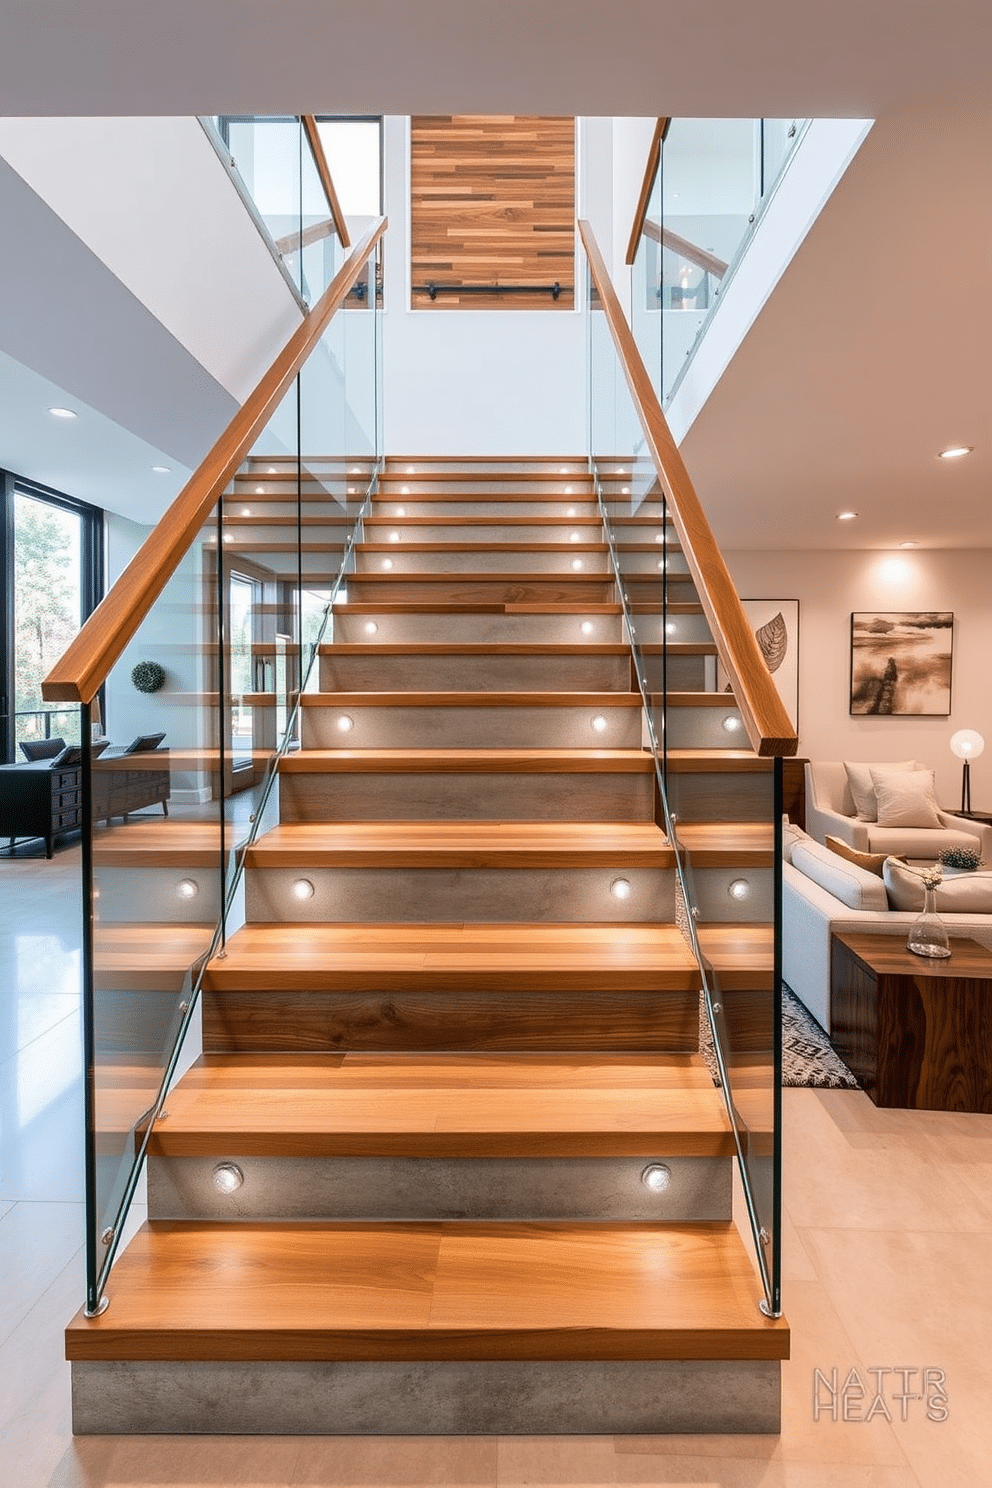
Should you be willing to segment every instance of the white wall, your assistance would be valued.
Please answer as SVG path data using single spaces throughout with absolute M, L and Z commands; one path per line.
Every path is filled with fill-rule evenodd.
M 587 443 L 584 316 L 573 311 L 494 311 L 409 310 L 409 121 L 401 116 L 385 119 L 385 199 L 389 225 L 385 245 L 385 305 L 383 347 L 386 387 L 384 437 L 387 454 L 489 454 L 560 455 L 584 452 Z
M 918 758 L 936 771 L 939 800 L 948 806 L 960 802 L 961 766 L 947 748 L 951 734 L 962 727 L 975 728 L 988 740 L 985 754 L 972 765 L 972 799 L 976 809 L 992 809 L 992 688 L 988 685 L 992 634 L 989 579 L 992 551 L 925 550 L 897 552 L 876 551 L 730 552 L 724 555 L 742 598 L 799 599 L 800 668 L 799 754 L 814 758 L 872 760 Z M 919 611 L 942 610 L 954 612 L 951 715 L 931 718 L 849 716 L 850 613 L 873 610 Z
M 274 351 L 300 322 L 300 310 L 208 139 L 196 118 L 0 119 L 0 155 L 177 340 L 230 393 L 242 402 L 271 362 Z
M 205 652 L 203 556 L 199 542 L 185 556 L 107 679 L 104 729 L 115 744 L 127 744 L 140 733 L 166 731 L 164 746 L 174 750 L 202 748 L 210 742 L 210 716 L 203 697 L 210 692 L 209 659 Z M 143 543 L 151 529 L 127 519 L 107 513 L 106 528 L 108 591 Z M 209 799 L 210 774 L 206 772 L 173 770 L 172 790 L 177 799 Z M 138 692 L 130 681 L 130 671 L 140 661 L 157 661 L 165 670 L 168 678 L 162 690 L 149 696 Z

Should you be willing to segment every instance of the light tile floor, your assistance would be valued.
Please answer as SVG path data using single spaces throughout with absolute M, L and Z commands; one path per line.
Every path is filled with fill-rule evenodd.
M 22 854 L 0 861 L 0 1483 L 5 1488 L 290 1488 L 325 1488 L 499 1485 L 698 1484 L 721 1488 L 974 1488 L 992 1482 L 992 1117 L 880 1111 L 857 1092 L 785 1092 L 786 1308 L 793 1334 L 793 1358 L 784 1368 L 784 1418 L 781 1438 L 680 1438 L 489 1439 L 71 1438 L 68 1369 L 62 1358 L 62 1329 L 82 1299 L 81 1110 L 78 848 L 64 847 L 51 862 Z M 869 1421 L 813 1419 L 813 1370 L 870 1380 L 868 1369 L 942 1369 L 946 1374 L 947 1420 L 930 1421 L 922 1401 L 907 1399 L 902 1420 L 895 1374 L 883 1375 L 885 1405 Z M 848 1415 L 865 1415 L 868 1407 L 848 1390 Z

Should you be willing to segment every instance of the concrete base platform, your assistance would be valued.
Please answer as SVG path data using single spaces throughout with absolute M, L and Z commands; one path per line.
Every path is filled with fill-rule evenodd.
M 75 1434 L 412 1435 L 776 1434 L 780 1429 L 780 1366 L 777 1361 L 407 1362 L 365 1363 L 305 1362 L 76 1362 L 72 1366 L 73 1430 Z

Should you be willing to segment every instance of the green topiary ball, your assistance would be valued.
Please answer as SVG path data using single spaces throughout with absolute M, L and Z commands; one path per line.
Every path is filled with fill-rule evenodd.
M 154 693 L 162 688 L 166 680 L 166 673 L 163 667 L 156 662 L 146 661 L 137 664 L 131 671 L 131 680 L 135 688 L 141 693 Z
M 939 856 L 939 861 L 946 867 L 966 871 L 973 871 L 979 869 L 982 865 L 982 859 L 980 854 L 977 850 L 961 847 L 951 847 L 942 851 Z

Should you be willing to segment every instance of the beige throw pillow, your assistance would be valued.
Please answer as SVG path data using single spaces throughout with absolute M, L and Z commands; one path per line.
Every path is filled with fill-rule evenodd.
M 942 825 L 935 793 L 934 772 L 926 770 L 916 770 L 909 772 L 898 769 L 872 767 L 870 771 L 877 801 L 877 822 L 880 827 L 940 829 Z
M 943 880 L 936 891 L 936 907 L 939 913 L 980 914 L 992 914 L 992 871 L 976 872 Z M 882 875 L 890 906 L 894 910 L 920 912 L 924 905 L 923 870 L 909 866 L 890 856 L 884 863 Z
M 852 847 L 841 839 L 831 835 L 825 835 L 825 844 L 828 849 L 840 857 L 881 878 L 887 855 L 883 853 L 873 853 L 861 851 Z
M 915 759 L 900 762 L 884 763 L 874 766 L 870 764 L 844 761 L 850 792 L 856 808 L 857 820 L 873 822 L 877 819 L 877 809 L 875 792 L 870 772 L 875 768 L 902 771 L 912 771 L 918 768 Z

